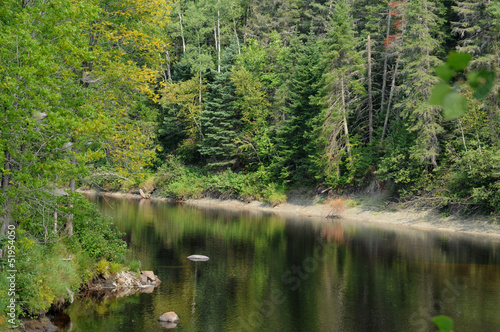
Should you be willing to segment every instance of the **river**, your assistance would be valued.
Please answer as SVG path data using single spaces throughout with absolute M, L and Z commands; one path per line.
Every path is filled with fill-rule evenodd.
M 153 270 L 163 282 L 151 294 L 139 293 L 128 297 L 102 301 L 80 297 L 65 311 L 71 321 L 63 324 L 59 331 L 164 331 L 157 318 L 166 311 L 175 311 L 180 318 L 176 331 L 435 331 L 430 318 L 441 313 L 453 318 L 456 331 L 500 331 L 500 240 L 400 228 L 381 228 L 346 220 L 302 219 L 248 211 L 238 212 L 148 200 L 111 198 L 100 196 L 89 196 L 103 214 L 113 217 L 118 228 L 126 234 L 124 238 L 130 246 L 129 260 L 141 260 L 143 270 Z M 192 263 L 186 257 L 193 254 L 209 255 L 210 261 Z

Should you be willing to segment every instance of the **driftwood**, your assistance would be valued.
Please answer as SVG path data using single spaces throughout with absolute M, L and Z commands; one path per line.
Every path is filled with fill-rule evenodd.
M 148 199 L 152 196 L 148 193 L 143 193 L 145 192 L 141 189 L 139 189 L 139 192 L 142 198 L 147 199 Z

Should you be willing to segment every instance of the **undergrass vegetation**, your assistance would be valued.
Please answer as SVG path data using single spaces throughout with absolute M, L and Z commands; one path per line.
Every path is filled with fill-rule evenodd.
M 17 225 L 15 247 L 15 269 L 23 273 L 16 273 L 16 317 L 36 317 L 43 314 L 53 306 L 56 308 L 62 305 L 68 300 L 95 276 L 103 272 L 110 274 L 117 274 L 123 267 L 127 249 L 126 244 L 121 238 L 123 234 L 116 230 L 111 219 L 102 217 L 94 206 L 80 195 L 71 193 L 70 197 L 74 207 L 69 209 L 73 217 L 73 236 L 63 233 L 57 236 L 41 238 L 33 235 L 36 224 L 45 225 L 46 220 L 26 217 L 19 219 L 24 221 Z M 4 258 L 0 275 L 0 305 L 6 306 L 10 300 L 8 281 L 8 269 Z M 0 249 L 5 249 L 6 241 L 1 241 Z

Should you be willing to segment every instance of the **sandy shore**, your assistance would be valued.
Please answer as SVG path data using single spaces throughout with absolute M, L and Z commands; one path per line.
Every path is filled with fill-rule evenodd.
M 341 216 L 348 221 L 365 223 L 382 226 L 401 226 L 415 229 L 432 230 L 493 238 L 500 240 L 500 221 L 484 216 L 466 218 L 446 217 L 432 210 L 402 210 L 390 209 L 385 206 L 385 198 L 379 195 L 369 195 L 350 198 L 346 202 L 346 207 Z M 304 197 L 295 194 L 285 203 L 274 207 L 268 204 L 257 201 L 245 202 L 234 200 L 222 200 L 209 198 L 191 199 L 183 202 L 190 205 L 202 207 L 220 208 L 239 211 L 245 210 L 262 211 L 271 213 L 311 218 L 326 218 L 330 211 L 323 203 L 321 197 Z M 138 195 L 121 193 L 103 193 L 103 195 L 115 197 L 142 198 Z M 151 199 L 162 201 L 174 201 L 171 199 L 158 197 Z

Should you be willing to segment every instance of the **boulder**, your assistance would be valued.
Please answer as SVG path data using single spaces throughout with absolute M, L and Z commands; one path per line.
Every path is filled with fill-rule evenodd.
M 148 277 L 145 275 L 141 274 L 140 277 L 141 284 L 144 285 L 148 284 Z
M 142 271 L 140 275 L 140 280 L 142 285 L 159 285 L 161 282 L 159 278 L 151 271 Z
M 144 275 L 152 281 L 155 281 L 156 279 L 156 277 L 152 271 L 143 271 L 142 270 L 141 275 Z
M 177 323 L 179 320 L 179 318 L 175 312 L 171 311 L 165 313 L 159 317 L 159 321 L 162 322 L 173 323 L 177 324 Z

